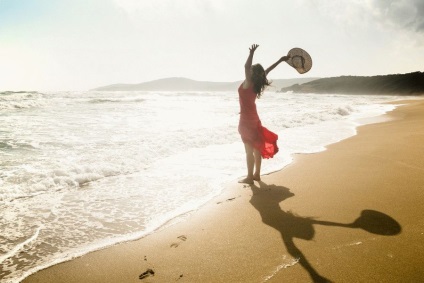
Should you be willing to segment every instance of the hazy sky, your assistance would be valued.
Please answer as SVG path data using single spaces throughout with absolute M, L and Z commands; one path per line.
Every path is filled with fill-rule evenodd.
M 312 55 L 314 65 L 306 77 L 324 77 L 344 75 L 374 75 L 423 71 L 424 59 L 424 0 L 297 0 L 265 0 L 261 1 L 243 0 L 0 0 L 0 90 L 83 90 L 115 83 L 137 83 L 167 77 L 185 77 L 197 80 L 218 81 L 234 81 L 243 79 L 244 73 L 243 66 L 248 54 L 248 47 L 253 43 L 260 44 L 253 60 L 267 67 L 294 47 L 302 47 Z M 270 78 L 292 78 L 301 77 L 284 62 L 270 74 Z

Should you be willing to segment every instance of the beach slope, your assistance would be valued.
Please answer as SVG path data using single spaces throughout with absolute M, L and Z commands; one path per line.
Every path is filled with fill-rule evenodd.
M 261 182 L 251 186 L 232 184 L 218 197 L 197 211 L 186 216 L 182 221 L 139 240 L 110 247 L 46 269 L 30 276 L 23 282 L 253 282 L 421 282 L 424 278 L 424 122 L 424 100 L 398 102 L 404 104 L 388 114 L 389 121 L 358 127 L 358 135 L 329 146 L 327 150 L 319 153 L 298 155 L 293 163 L 282 170 L 263 177 Z

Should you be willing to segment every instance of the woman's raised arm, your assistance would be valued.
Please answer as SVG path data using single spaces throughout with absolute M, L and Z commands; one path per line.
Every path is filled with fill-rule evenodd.
M 285 61 L 286 61 L 291 57 L 287 56 L 284 56 L 282 57 L 276 62 L 265 70 L 265 75 L 269 75 L 267 74 L 271 71 L 282 62 Z
M 253 57 L 255 50 L 260 46 L 256 44 L 253 44 L 249 49 L 249 55 L 245 64 L 245 83 L 247 83 L 248 84 L 244 86 L 247 87 L 251 81 L 251 69 L 253 58 Z

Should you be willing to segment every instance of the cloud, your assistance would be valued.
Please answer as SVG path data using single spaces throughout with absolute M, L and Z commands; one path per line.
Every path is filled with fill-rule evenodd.
M 384 23 L 393 27 L 420 33 L 424 33 L 424 1 L 420 0 L 375 0 L 370 2 L 374 17 Z
M 367 29 L 371 26 L 377 26 L 383 30 L 405 31 L 415 33 L 424 34 L 424 0 L 352 0 L 346 3 L 346 1 L 324 0 L 313 0 L 311 3 L 320 13 L 338 24 L 343 26 Z
M 116 6 L 122 9 L 132 20 L 142 22 L 148 22 L 155 21 L 157 22 L 165 20 L 171 20 L 177 18 L 183 18 L 200 17 L 205 13 L 209 13 L 222 8 L 224 1 L 222 0 L 209 0 L 205 1 L 189 0 L 180 1 L 168 0 L 142 1 L 136 0 L 113 0 Z

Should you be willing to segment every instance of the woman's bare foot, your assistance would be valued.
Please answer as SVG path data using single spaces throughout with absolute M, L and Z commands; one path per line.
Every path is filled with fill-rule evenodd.
M 261 179 L 260 175 L 254 175 L 253 180 L 256 181 L 261 181 Z
M 243 179 L 238 181 L 238 183 L 243 183 L 252 185 L 253 183 L 254 185 L 254 178 L 252 177 L 247 177 Z

